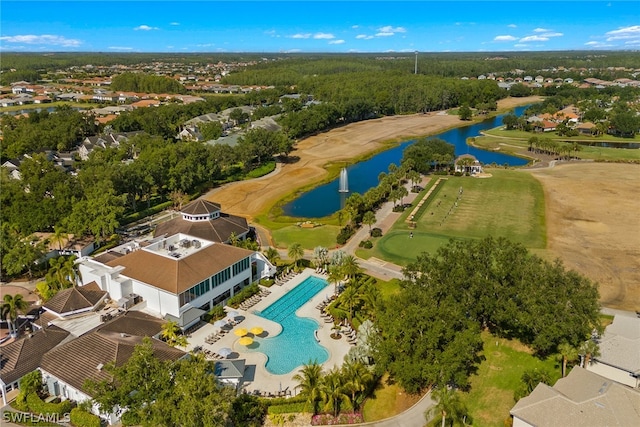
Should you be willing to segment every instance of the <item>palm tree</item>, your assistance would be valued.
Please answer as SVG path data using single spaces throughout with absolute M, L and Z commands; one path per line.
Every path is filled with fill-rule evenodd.
M 567 362 L 576 360 L 578 356 L 578 351 L 576 348 L 565 342 L 558 345 L 558 351 L 562 360 L 562 377 L 564 378 L 566 375 L 566 370 Z
M 361 272 L 361 269 L 355 256 L 353 255 L 346 255 L 342 260 L 340 267 L 343 273 L 349 278 L 353 278 Z
M 314 248 L 314 257 L 315 263 L 317 267 L 323 267 L 327 262 L 328 253 L 328 249 L 322 246 L 318 246 Z
M 236 233 L 234 232 L 232 232 L 229 237 L 229 244 L 233 246 L 238 246 L 239 240 L 239 239 Z
M 352 394 L 350 398 L 354 411 L 357 411 L 362 399 L 358 398 L 358 394 L 365 392 L 373 380 L 373 376 L 365 366 L 360 362 L 350 360 L 346 362 L 342 367 L 342 373 L 344 380 L 344 389 Z
M 440 413 L 442 417 L 442 427 L 444 427 L 448 416 L 452 426 L 457 422 L 463 422 L 467 414 L 467 409 L 455 389 L 450 389 L 446 387 L 442 387 L 435 390 L 432 394 L 438 401 L 436 405 L 428 411 L 426 415 L 428 420 L 437 413 Z
M 334 417 L 337 417 L 339 413 L 341 403 L 346 401 L 350 398 L 345 392 L 345 388 L 342 377 L 339 370 L 335 369 L 325 375 L 321 389 L 321 394 L 322 398 L 325 403 L 325 410 L 329 410 L 332 409 Z
M 9 332 L 12 337 L 17 337 L 18 335 L 17 321 L 18 313 L 24 313 L 29 306 L 28 302 L 24 300 L 22 295 L 20 294 L 13 295 L 5 294 L 3 298 L 1 309 L 1 313 L 3 318 L 7 319 L 9 327 Z
M 343 277 L 343 273 L 341 270 L 340 266 L 336 265 L 332 265 L 329 269 L 328 274 L 327 281 L 334 284 L 334 292 L 337 296 L 337 291 L 338 285 L 341 280 Z
M 368 211 L 364 213 L 362 220 L 363 223 L 369 226 L 370 233 L 371 233 L 372 225 L 376 223 L 376 218 L 375 213 L 371 211 Z
M 271 263 L 275 265 L 278 260 L 280 259 L 280 255 L 277 249 L 272 247 L 270 247 L 263 252 L 265 256 Z
M 178 326 L 177 322 L 170 320 L 162 325 L 161 336 L 164 341 L 169 345 L 173 347 L 178 346 L 186 346 L 187 342 L 186 338 L 181 333 L 180 327 Z
M 322 366 L 315 361 L 304 365 L 299 371 L 300 372 L 296 374 L 291 378 L 299 383 L 297 387 L 301 389 L 300 394 L 307 398 L 307 403 L 311 404 L 313 409 L 313 415 L 318 414 L 318 403 L 321 396 L 321 389 L 323 380 L 322 373 Z
M 61 251 L 62 249 L 62 245 L 68 241 L 69 237 L 69 235 L 65 232 L 63 228 L 58 226 L 54 226 L 54 232 L 52 236 L 51 235 L 51 240 L 53 243 L 57 243 L 58 250 Z
M 288 257 L 292 259 L 294 263 L 297 270 L 298 264 L 298 260 L 304 257 L 304 249 L 303 249 L 301 244 L 299 243 L 294 243 L 289 247 L 288 252 Z
M 586 341 L 581 345 L 579 350 L 579 354 L 584 357 L 583 364 L 583 368 L 588 368 L 590 362 L 592 357 L 596 357 L 600 356 L 600 351 L 598 343 L 592 339 Z
M 353 309 L 356 304 L 362 300 L 359 290 L 355 284 L 356 283 L 351 283 L 341 296 L 341 300 L 348 306 L 348 318 L 350 324 L 353 316 Z

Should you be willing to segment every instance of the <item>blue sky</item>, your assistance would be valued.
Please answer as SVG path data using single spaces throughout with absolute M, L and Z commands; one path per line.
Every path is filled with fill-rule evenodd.
M 279 1 L 128 1 L 18 1 L 2 0 L 0 7 L 0 50 L 24 52 L 65 51 L 134 52 L 437 52 L 521 51 L 605 49 L 640 50 L 640 1 L 445 1 Z

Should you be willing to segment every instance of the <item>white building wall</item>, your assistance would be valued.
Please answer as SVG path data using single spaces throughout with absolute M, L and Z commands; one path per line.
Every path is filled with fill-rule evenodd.
M 513 418 L 513 422 L 512 427 L 534 427 L 534 426 L 519 418 L 514 416 Z
M 132 292 L 139 295 L 146 303 L 147 309 L 158 313 L 162 316 L 168 313 L 174 316 L 179 316 L 178 297 L 174 294 L 135 280 L 131 280 L 132 288 Z
M 629 372 L 595 361 L 594 363 L 590 363 L 587 370 L 617 382 L 628 386 L 634 388 L 640 387 L 640 381 L 636 378 L 631 376 Z
M 88 395 L 81 391 L 62 381 L 58 378 L 44 370 L 39 368 L 42 374 L 43 381 L 46 387 L 48 382 L 57 382 L 60 392 L 59 396 L 64 399 L 79 403 L 80 403 L 93 399 Z M 101 414 L 97 406 L 92 404 L 92 413 L 106 420 L 111 426 L 119 421 L 115 414 Z

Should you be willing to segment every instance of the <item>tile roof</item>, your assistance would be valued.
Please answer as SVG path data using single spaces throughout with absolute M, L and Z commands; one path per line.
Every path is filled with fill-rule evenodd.
M 101 290 L 96 282 L 93 281 L 84 286 L 78 286 L 63 290 L 59 292 L 42 306 L 47 310 L 56 313 L 59 315 L 85 309 L 90 309 L 103 300 L 109 294 L 105 291 Z
M 160 224 L 156 228 L 154 232 L 154 236 L 158 236 L 165 235 L 169 236 L 180 233 L 189 235 L 210 241 L 224 243 L 229 241 L 232 233 L 238 236 L 245 234 L 249 231 L 249 226 L 245 218 L 237 216 L 221 213 L 219 217 L 205 221 L 191 221 L 178 217 Z
M 97 330 L 109 332 L 118 332 L 131 335 L 144 336 L 154 336 L 161 332 L 162 326 L 166 322 L 163 320 L 145 313 L 138 311 L 131 310 L 98 327 Z
M 70 333 L 55 326 L 51 326 L 44 329 L 25 336 L 23 338 L 8 344 L 0 348 L 0 377 L 5 384 L 9 384 L 21 378 L 28 373 L 38 368 L 44 354 L 62 342 Z
M 510 412 L 515 417 L 537 427 L 550 426 L 580 427 L 595 426 L 621 426 L 640 425 L 640 392 L 605 378 L 579 367 L 575 367 L 566 378 L 560 379 L 553 387 L 540 383 L 530 395 L 517 402 Z
M 115 267 L 121 266 L 125 268 L 120 274 L 175 294 L 180 294 L 195 285 L 239 261 L 252 255 L 253 251 L 219 243 L 214 243 L 184 257 L 176 259 L 161 255 L 145 249 L 139 249 L 117 259 L 107 262 L 108 266 Z
M 633 373 L 640 373 L 640 318 L 627 316 L 615 315 L 613 323 L 608 326 L 600 340 L 599 347 L 601 355 L 595 358 L 595 360 Z
M 86 392 L 84 385 L 88 378 L 95 381 L 110 380 L 110 374 L 102 368 L 112 362 L 116 367 L 125 364 L 133 354 L 136 345 L 142 344 L 144 337 L 125 334 L 119 332 L 98 330 L 68 342 L 48 352 L 42 359 L 41 365 L 42 369 L 66 383 L 79 390 Z M 161 360 L 177 360 L 186 354 L 182 351 L 171 347 L 159 340 L 151 339 L 154 355 Z
M 185 206 L 181 210 L 182 214 L 183 213 L 194 215 L 200 215 L 212 213 L 221 210 L 221 205 L 207 200 L 202 199 L 198 199 L 191 202 Z

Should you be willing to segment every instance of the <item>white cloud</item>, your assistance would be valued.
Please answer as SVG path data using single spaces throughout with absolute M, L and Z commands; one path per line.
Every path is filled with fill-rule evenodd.
M 640 39 L 637 39 L 633 40 L 629 40 L 625 42 L 625 45 L 640 45 Z
M 548 32 L 543 34 L 540 36 L 547 37 L 559 37 L 564 36 L 564 34 L 559 32 Z
M 181 24 L 178 22 L 171 22 L 170 25 L 173 26 L 178 26 Z
M 309 33 L 298 33 L 291 36 L 289 37 L 296 39 L 307 39 L 311 37 L 311 34 Z
M 516 44 L 514 44 L 514 47 L 529 47 L 529 45 L 520 43 Z
M 362 39 L 366 40 L 373 39 L 374 37 L 374 36 L 362 34 L 360 34 L 356 36 L 356 39 Z
M 329 41 L 329 44 L 341 44 L 345 43 L 345 40 L 339 39 L 337 40 L 333 40 Z
M 335 37 L 333 34 L 329 33 L 317 33 L 313 35 L 314 40 L 315 39 L 334 39 Z
M 548 32 L 553 31 L 548 29 L 542 28 L 537 28 L 533 30 L 533 32 L 540 33 L 544 32 Z
M 517 25 L 515 24 L 509 24 L 508 27 L 511 28 L 517 28 Z
M 494 38 L 494 41 L 513 41 L 517 39 L 516 37 L 509 35 L 499 35 Z
M 358 29 L 359 27 L 359 25 L 352 25 L 351 28 L 354 29 Z
M 607 41 L 624 40 L 632 39 L 636 39 L 640 38 L 640 25 L 634 25 L 636 26 L 623 27 L 616 30 L 609 31 L 604 35 L 608 36 Z
M 548 38 L 543 36 L 534 35 L 532 36 L 528 36 L 520 39 L 519 41 L 522 42 L 527 42 L 542 41 L 546 41 L 550 40 Z
M 585 43 L 585 46 L 588 46 L 594 48 L 602 48 L 613 47 L 614 45 L 599 41 L 590 41 Z
M 133 50 L 133 48 L 131 47 L 125 47 L 115 46 L 111 46 L 107 48 L 111 50 L 126 51 Z
M 76 39 L 69 39 L 63 36 L 55 35 L 18 35 L 14 36 L 6 36 L 0 37 L 0 41 L 8 43 L 22 43 L 29 44 L 54 45 L 66 47 L 75 47 L 80 46 L 82 42 Z
M 378 28 L 378 32 L 374 36 L 381 37 L 386 37 L 395 35 L 397 33 L 405 33 L 406 29 L 403 27 L 384 26 L 380 28 Z
M 151 30 L 158 30 L 158 28 L 157 27 L 153 27 L 146 25 L 141 25 L 139 26 L 134 28 L 134 30 L 150 31 Z
M 290 50 L 285 50 L 284 53 L 296 53 L 301 52 L 301 49 L 288 49 Z

